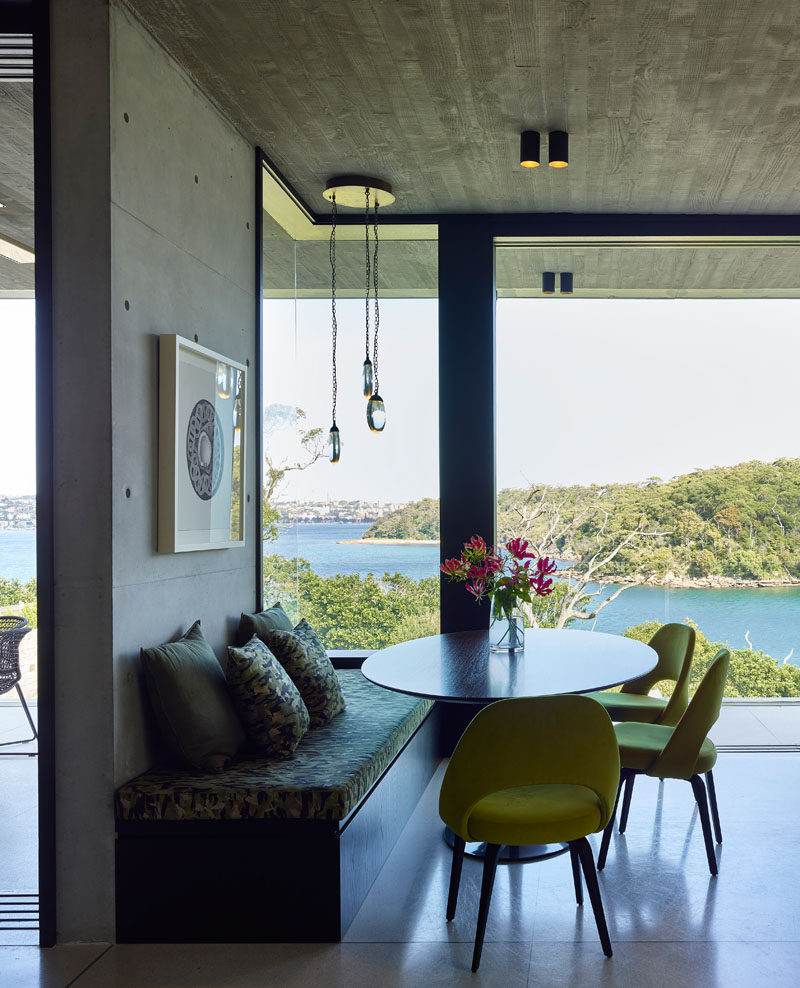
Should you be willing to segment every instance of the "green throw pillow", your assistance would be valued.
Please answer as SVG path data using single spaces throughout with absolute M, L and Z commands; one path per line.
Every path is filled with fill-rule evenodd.
M 345 702 L 337 675 L 318 636 L 304 619 L 290 632 L 276 630 L 266 631 L 261 638 L 279 660 L 297 687 L 309 712 L 311 728 L 327 723 L 345 708 Z
M 298 690 L 287 673 L 266 645 L 255 635 L 247 644 L 239 648 L 229 648 L 227 676 L 230 692 L 249 738 L 267 754 L 285 758 L 292 754 L 309 727 L 309 713 Z
M 204 637 L 198 620 L 178 641 L 140 650 L 148 691 L 161 731 L 175 753 L 200 770 L 215 773 L 222 772 L 245 741 L 245 734 L 227 690 L 225 675 L 212 649 Z
M 254 635 L 263 639 L 263 632 L 269 630 L 281 630 L 291 632 L 293 628 L 291 621 L 279 602 L 261 613 L 250 614 L 242 613 L 238 633 L 238 642 L 240 646 L 250 642 Z

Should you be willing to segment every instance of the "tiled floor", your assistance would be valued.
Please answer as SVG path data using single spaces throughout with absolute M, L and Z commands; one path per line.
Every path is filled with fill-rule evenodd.
M 238 988 L 248 986 L 380 988 L 473 985 L 591 986 L 713 988 L 795 988 L 800 982 L 800 753 L 722 753 L 715 772 L 724 835 L 718 878 L 709 877 L 697 815 L 689 784 L 640 779 L 636 784 L 627 835 L 615 837 L 601 883 L 614 951 L 613 959 L 603 957 L 589 907 L 576 908 L 568 857 L 499 868 L 480 971 L 474 976 L 469 971 L 480 880 L 480 864 L 466 861 L 457 916 L 450 925 L 443 919 L 451 854 L 442 841 L 436 810 L 439 776 L 431 783 L 342 944 L 305 945 L 65 946 L 42 952 L 32 947 L 0 947 L 1 988 Z M 715 733 L 723 744 L 729 727 L 741 745 L 743 724 L 751 723 L 754 743 L 763 743 L 762 730 L 780 735 L 782 744 L 798 743 L 800 733 L 782 708 L 755 710 L 738 705 L 732 718 L 727 707 Z

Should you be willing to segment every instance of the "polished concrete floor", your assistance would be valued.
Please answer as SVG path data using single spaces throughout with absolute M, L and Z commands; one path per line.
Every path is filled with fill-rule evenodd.
M 711 988 L 796 988 L 800 978 L 800 753 L 722 753 L 715 772 L 725 840 L 718 849 L 719 877 L 710 878 L 690 786 L 685 783 L 638 779 L 626 836 L 615 836 L 601 883 L 614 951 L 613 959 L 603 957 L 589 907 L 576 908 L 568 856 L 533 864 L 503 866 L 498 872 L 480 972 L 469 973 L 481 867 L 475 860 L 465 863 L 458 914 L 450 925 L 444 919 L 450 852 L 443 843 L 436 809 L 440 771 L 427 790 L 342 944 L 303 945 L 63 946 L 45 951 L 23 946 L 0 947 L 1 988 L 235 988 L 249 986 L 380 988 L 479 985 L 593 986 Z

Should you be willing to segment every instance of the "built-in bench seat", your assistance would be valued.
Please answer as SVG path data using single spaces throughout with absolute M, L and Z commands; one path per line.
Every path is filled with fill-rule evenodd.
M 339 940 L 351 921 L 431 777 L 437 762 L 437 738 L 432 715 L 433 703 L 381 689 L 368 682 L 358 670 L 338 670 L 347 708 L 328 724 L 308 732 L 292 757 L 285 760 L 244 758 L 223 774 L 210 775 L 183 768 L 155 768 L 121 787 L 116 794 L 117 836 L 117 937 L 120 942 Z

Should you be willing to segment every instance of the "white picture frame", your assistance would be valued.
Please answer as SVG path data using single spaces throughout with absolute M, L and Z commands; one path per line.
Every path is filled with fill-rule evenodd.
M 244 512 L 246 484 L 245 426 L 247 403 L 247 366 L 174 334 L 164 334 L 159 337 L 159 467 L 158 490 L 158 552 L 170 553 L 241 547 L 245 545 Z

